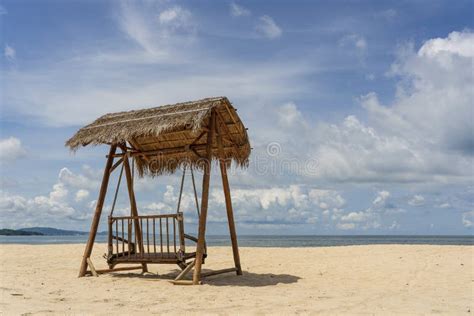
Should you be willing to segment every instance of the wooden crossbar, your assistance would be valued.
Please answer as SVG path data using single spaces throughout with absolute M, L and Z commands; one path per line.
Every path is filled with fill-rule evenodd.
M 211 271 L 209 272 L 205 272 L 201 273 L 202 278 L 203 277 L 207 277 L 220 274 L 232 272 L 236 272 L 237 270 L 237 268 L 233 267 L 235 268 L 230 268 L 218 270 Z
M 193 268 L 195 264 L 195 259 L 194 261 L 187 265 L 185 269 L 175 278 L 175 282 L 176 281 L 183 279 L 187 273 L 189 273 L 192 268 Z
M 169 281 L 169 282 L 175 285 L 195 285 L 196 283 L 192 282 L 194 281 L 188 280 L 173 280 Z M 203 284 L 200 281 L 196 284 Z
M 90 269 L 91 274 L 96 277 L 98 277 L 98 273 L 97 273 L 95 268 L 90 258 L 87 258 L 86 260 L 88 265 Z
M 96 273 L 99 274 L 109 273 L 111 272 L 122 271 L 135 270 L 142 269 L 142 266 L 133 266 L 131 267 L 121 267 L 110 269 L 102 269 L 96 270 Z

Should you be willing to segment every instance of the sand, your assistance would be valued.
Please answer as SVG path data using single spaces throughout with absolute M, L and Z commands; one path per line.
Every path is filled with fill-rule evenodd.
M 0 275 L 0 287 L 1 295 L 0 310 L 4 315 L 17 314 L 174 314 L 180 313 L 193 314 L 404 314 L 465 314 L 474 313 L 474 272 L 473 268 L 474 246 L 435 246 L 389 245 L 310 248 L 240 248 L 244 276 L 229 274 L 210 277 L 200 286 L 175 286 L 166 281 L 178 274 L 177 265 L 150 265 L 151 273 L 145 274 L 125 272 L 92 277 L 76 278 L 84 245 L 72 245 L 0 245 L 1 270 Z M 227 247 L 210 247 L 205 270 L 232 267 L 231 249 Z M 102 255 L 106 248 L 104 244 L 97 244 L 93 259 L 97 268 L 107 268 Z

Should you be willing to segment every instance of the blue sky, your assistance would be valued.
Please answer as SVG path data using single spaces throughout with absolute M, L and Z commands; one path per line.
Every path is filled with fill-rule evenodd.
M 474 42 L 472 1 L 107 1 L 0 1 L 1 43 L 0 226 L 14 228 L 37 225 L 86 230 L 89 226 L 104 162 L 106 147 L 86 148 L 72 155 L 63 144 L 79 127 L 108 112 L 142 108 L 224 94 L 231 100 L 248 129 L 253 149 L 249 170 L 234 170 L 231 180 L 238 233 L 254 234 L 471 234 L 474 223 L 474 189 L 473 72 Z M 173 212 L 176 204 L 178 176 L 168 176 L 160 179 L 137 181 L 141 213 Z M 226 233 L 225 213 L 219 180 L 216 175 L 210 203 L 209 233 Z M 188 225 L 195 228 L 191 191 L 188 185 L 184 203 Z M 116 212 L 128 213 L 127 200 L 121 198 Z M 108 212 L 109 198 L 103 215 Z

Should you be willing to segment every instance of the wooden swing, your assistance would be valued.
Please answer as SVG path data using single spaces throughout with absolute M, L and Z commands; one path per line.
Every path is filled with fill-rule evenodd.
M 88 274 L 96 275 L 109 272 L 137 269 L 148 272 L 147 264 L 176 264 L 183 270 L 172 283 L 179 284 L 200 284 L 202 277 L 234 271 L 237 275 L 242 275 L 227 170 L 233 162 L 242 167 L 246 167 L 251 150 L 246 129 L 227 97 L 217 97 L 147 109 L 107 114 L 79 130 L 65 145 L 75 150 L 81 146 L 105 144 L 110 146 L 98 199 L 79 273 L 79 278 Z M 234 261 L 234 267 L 205 273 L 200 272 L 207 254 L 205 238 L 211 166 L 211 160 L 218 160 L 220 168 Z M 155 176 L 167 173 L 173 173 L 183 167 L 180 192 L 176 214 L 139 215 L 134 189 L 134 170 L 138 170 L 139 176 Z M 90 258 L 104 205 L 110 175 L 121 165 L 111 211 L 108 218 L 108 244 L 106 257 L 109 269 L 96 270 Z M 199 219 L 197 238 L 186 234 L 184 228 L 184 216 L 180 209 L 186 170 L 188 166 L 191 173 L 196 209 Z M 125 175 L 130 203 L 130 216 L 114 216 L 114 210 L 123 173 Z M 201 203 L 199 207 L 193 169 L 197 168 L 203 171 Z M 196 251 L 192 252 L 186 250 L 186 241 L 196 242 Z M 193 280 L 189 281 L 182 280 L 194 267 Z M 117 264 L 141 264 L 138 266 L 116 267 Z
M 183 269 L 187 267 L 189 259 L 195 259 L 197 252 L 186 252 L 185 244 L 185 240 L 189 240 L 195 243 L 199 242 L 197 238 L 185 233 L 184 228 L 184 216 L 180 209 L 186 172 L 186 166 L 184 166 L 181 182 L 176 213 L 172 214 L 149 215 L 139 216 L 113 216 L 114 211 L 117 198 L 123 173 L 123 165 L 119 176 L 112 206 L 108 219 L 108 251 L 106 258 L 110 269 L 121 263 L 147 263 L 166 264 L 175 263 Z M 192 181 L 197 216 L 200 217 L 198 198 L 193 169 L 190 165 L 190 170 Z M 143 243 L 143 248 L 136 249 L 137 242 L 140 232 Z M 205 243 L 203 257 L 207 257 L 207 249 Z M 136 220 L 139 222 L 139 226 L 134 225 Z M 137 231 L 137 227 L 141 228 L 141 232 Z

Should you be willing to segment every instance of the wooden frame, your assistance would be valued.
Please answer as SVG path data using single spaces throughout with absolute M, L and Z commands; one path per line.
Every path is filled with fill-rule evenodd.
M 198 234 L 195 258 L 191 263 L 179 262 L 183 270 L 172 283 L 177 284 L 201 284 L 202 277 L 231 272 L 241 275 L 242 273 L 235 225 L 226 162 L 223 156 L 224 149 L 230 148 L 223 145 L 223 136 L 226 125 L 212 108 L 208 127 L 203 130 L 196 139 L 197 141 L 207 134 L 207 141 L 205 146 L 192 144 L 186 148 L 171 148 L 170 151 L 181 150 L 191 150 L 204 160 L 200 214 L 198 228 Z M 140 260 L 123 260 L 123 262 L 109 262 L 109 269 L 95 270 L 90 258 L 95 240 L 109 181 L 110 174 L 122 163 L 125 174 L 130 203 L 131 213 L 127 218 L 127 223 L 133 223 L 135 234 L 135 242 L 132 248 L 144 257 L 146 250 L 150 254 L 148 235 L 148 216 L 138 216 L 138 209 L 135 196 L 133 178 L 129 158 L 135 156 L 145 156 L 152 153 L 141 152 L 122 144 L 117 145 L 111 144 L 108 155 L 94 215 L 89 236 L 83 256 L 79 273 L 79 278 L 89 273 L 96 275 L 102 273 L 135 269 L 141 268 L 136 266 L 120 268 L 113 268 L 116 263 L 140 263 L 142 272 L 148 272 L 147 263 L 168 263 L 144 258 Z M 218 150 L 220 155 L 219 163 L 226 208 L 229 229 L 231 240 L 234 263 L 234 268 L 224 269 L 202 273 L 202 266 L 206 253 L 205 238 L 210 184 L 211 162 L 213 155 L 213 150 Z M 123 221 L 126 217 L 115 217 L 109 216 L 109 224 L 108 246 L 109 254 L 113 252 L 112 232 L 114 223 L 118 228 L 118 223 L 113 220 L 122 219 L 121 227 L 124 227 Z M 190 237 L 185 234 L 181 214 L 181 221 L 178 220 L 179 238 L 179 248 L 184 251 L 184 239 Z M 147 250 L 144 247 L 142 220 L 147 219 Z M 119 246 L 118 241 L 122 238 L 122 249 L 125 249 L 124 236 L 115 236 L 117 250 Z M 194 268 L 192 281 L 181 280 Z M 132 241 L 130 239 L 127 246 L 128 252 L 130 255 Z M 205 150 L 205 157 L 197 153 L 197 150 Z M 123 153 L 116 153 L 117 146 L 121 149 Z M 153 243 L 155 236 L 155 229 L 153 225 Z M 231 138 L 233 149 L 237 147 Z M 175 259 L 170 261 L 169 263 L 177 263 Z M 113 163 L 115 158 L 119 158 L 117 162 Z M 174 241 L 176 245 L 176 236 Z M 158 216 L 150 216 L 154 218 Z

